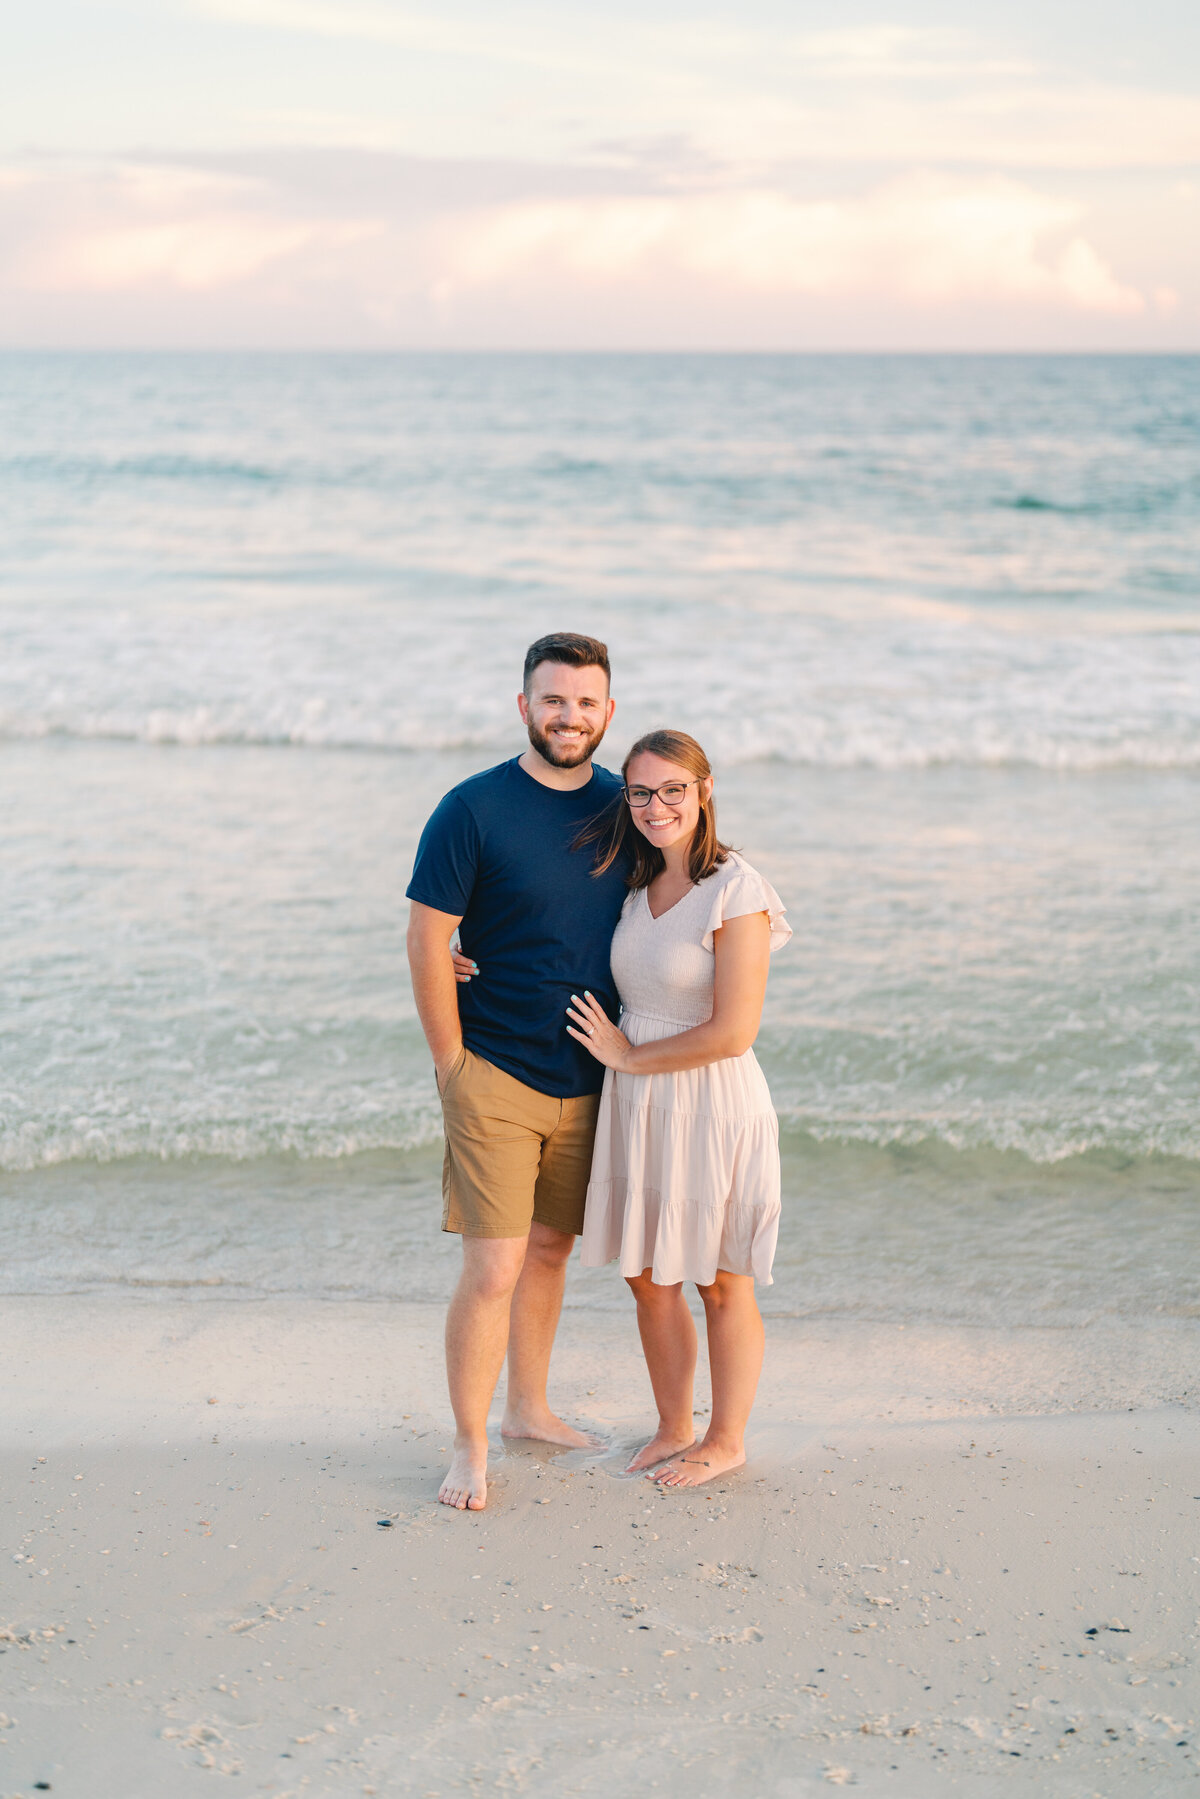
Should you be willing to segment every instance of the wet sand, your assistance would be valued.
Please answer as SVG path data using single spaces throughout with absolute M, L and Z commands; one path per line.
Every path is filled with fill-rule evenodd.
M 667 1495 L 619 1470 L 651 1414 L 629 1318 L 577 1310 L 564 1316 L 554 1387 L 564 1410 L 604 1432 L 613 1447 L 595 1454 L 498 1447 L 488 1511 L 454 1515 L 432 1502 L 449 1443 L 435 1307 L 104 1298 L 6 1301 L 0 1700 L 3 1793 L 147 1799 L 216 1790 L 301 1795 L 752 1791 L 794 1799 L 838 1786 L 909 1799 L 954 1792 L 1153 1798 L 1199 1779 L 1200 1422 L 1194 1409 L 1200 1334 L 1178 1327 L 1001 1333 L 773 1321 L 749 1467 L 705 1489 Z

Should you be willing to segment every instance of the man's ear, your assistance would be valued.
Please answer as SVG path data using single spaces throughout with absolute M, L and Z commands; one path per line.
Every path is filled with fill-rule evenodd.
M 517 694 L 517 704 L 520 717 L 523 723 L 528 723 L 528 706 L 527 697 L 523 689 Z

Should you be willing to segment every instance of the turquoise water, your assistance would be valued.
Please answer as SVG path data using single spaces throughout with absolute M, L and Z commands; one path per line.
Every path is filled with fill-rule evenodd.
M 775 965 L 759 1049 L 783 1120 L 787 1213 L 772 1305 L 781 1310 L 1073 1321 L 1198 1311 L 1200 943 L 1200 360 L 1183 358 L 25 357 L 0 358 L 0 983 L 0 1246 L 8 1291 L 135 1284 L 148 1290 L 441 1293 L 454 1259 L 436 1231 L 437 1109 L 403 966 L 404 889 L 419 824 L 447 785 L 522 747 L 513 701 L 525 643 L 554 625 L 605 635 L 616 669 L 610 763 L 638 731 L 667 721 L 695 731 L 714 756 L 723 828 L 784 893 L 797 936 Z M 574 1284 L 577 1303 L 622 1303 L 608 1275 Z

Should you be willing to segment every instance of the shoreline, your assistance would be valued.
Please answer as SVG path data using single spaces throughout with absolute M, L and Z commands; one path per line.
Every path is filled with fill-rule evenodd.
M 997 1780 L 1069 1799 L 1118 1790 L 1145 1799 L 1196 1779 L 1196 1536 L 1200 1427 L 1195 1401 L 1200 1334 L 1165 1333 L 1190 1351 L 1170 1404 L 1139 1357 L 1156 1333 L 940 1331 L 770 1321 L 767 1369 L 745 1469 L 702 1488 L 668 1495 L 618 1470 L 651 1416 L 632 1320 L 574 1310 L 563 1318 L 552 1393 L 561 1409 L 609 1435 L 608 1452 L 497 1446 L 488 1511 L 458 1515 L 433 1502 L 448 1440 L 438 1306 L 108 1298 L 9 1300 L 4 1317 L 12 1399 L 0 1428 L 5 1523 L 0 1710 L 10 1785 L 109 1799 L 186 1795 L 223 1772 L 243 1791 L 288 1795 L 612 1792 L 615 1782 L 683 1796 L 726 1779 L 792 1799 L 842 1786 L 909 1799 Z
M 1134 1165 L 1088 1159 L 1036 1166 L 1015 1150 L 993 1157 L 847 1142 L 810 1144 L 802 1157 L 783 1132 L 784 1207 L 773 1285 L 759 1292 L 763 1314 L 814 1326 L 937 1329 L 1140 1329 L 1146 1320 L 1190 1328 L 1200 1319 L 1200 1279 L 1194 1249 L 1200 1166 L 1160 1158 Z M 275 1303 L 446 1303 L 459 1273 L 458 1241 L 438 1231 L 441 1138 L 404 1152 L 367 1150 L 340 1158 L 266 1157 L 64 1163 L 0 1176 L 0 1256 L 7 1293 L 133 1302 L 139 1297 L 251 1300 Z M 567 1305 L 625 1316 L 630 1299 L 614 1267 L 582 1270 L 576 1257 L 568 1273 Z M 422 1064 L 421 1091 L 433 1086 Z

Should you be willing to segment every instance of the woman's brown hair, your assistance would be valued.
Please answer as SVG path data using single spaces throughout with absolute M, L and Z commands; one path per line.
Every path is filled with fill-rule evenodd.
M 631 864 L 625 883 L 634 890 L 646 887 L 665 866 L 664 854 L 636 828 L 623 794 L 577 837 L 572 847 L 598 846 L 594 875 L 604 874 L 619 858 L 627 857 Z M 649 752 L 686 769 L 692 777 L 703 782 L 711 775 L 711 767 L 701 746 L 689 734 L 664 728 L 644 734 L 631 747 L 622 765 L 623 785 L 634 757 Z M 729 858 L 730 847 L 717 838 L 714 800 L 701 798 L 699 819 L 690 848 L 689 875 L 694 884 L 704 879 Z

